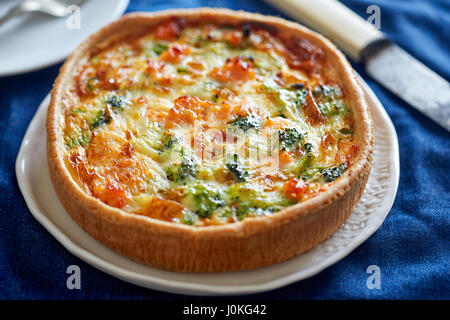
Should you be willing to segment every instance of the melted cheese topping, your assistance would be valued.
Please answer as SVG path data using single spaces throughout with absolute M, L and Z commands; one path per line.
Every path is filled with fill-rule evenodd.
M 353 117 L 345 101 L 345 94 L 338 85 L 324 76 L 321 62 L 326 58 L 322 50 L 305 41 L 300 43 L 301 52 L 292 51 L 278 38 L 265 30 L 249 25 L 234 28 L 211 25 L 183 26 L 178 20 L 167 20 L 146 33 L 116 42 L 90 56 L 80 67 L 74 79 L 72 91 L 76 98 L 66 110 L 64 136 L 67 149 L 67 165 L 76 181 L 90 194 L 109 205 L 133 213 L 174 222 L 198 225 L 231 223 L 252 216 L 269 215 L 295 203 L 315 196 L 344 173 L 356 155 L 358 148 L 352 137 Z

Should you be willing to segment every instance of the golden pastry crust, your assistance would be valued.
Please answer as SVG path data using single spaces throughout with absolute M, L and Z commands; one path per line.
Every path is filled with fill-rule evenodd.
M 169 270 L 188 272 L 210 272 L 252 269 L 284 261 L 310 249 L 327 238 L 343 224 L 362 195 L 371 167 L 373 143 L 372 125 L 367 103 L 351 67 L 343 55 L 325 38 L 297 24 L 278 18 L 228 10 L 203 8 L 199 9 L 171 10 L 153 13 L 137 13 L 129 14 L 94 34 L 78 47 L 65 63 L 54 85 L 47 117 L 47 147 L 49 172 L 57 194 L 69 214 L 85 231 L 110 248 L 137 261 L 153 266 Z M 359 147 L 357 156 L 344 175 L 315 197 L 287 208 L 270 216 L 248 218 L 236 223 L 204 227 L 196 227 L 168 222 L 130 213 L 107 205 L 89 194 L 74 180 L 66 165 L 63 139 L 64 111 L 68 98 L 66 94 L 79 64 L 86 60 L 87 56 L 102 45 L 129 34 L 137 33 L 171 17 L 180 17 L 187 21 L 206 21 L 218 24 L 238 24 L 244 22 L 258 23 L 282 31 L 283 36 L 304 39 L 324 50 L 327 57 L 327 65 L 332 66 L 338 83 L 345 89 L 354 118 L 354 138 Z M 161 200 L 160 211 L 171 210 L 172 205 Z

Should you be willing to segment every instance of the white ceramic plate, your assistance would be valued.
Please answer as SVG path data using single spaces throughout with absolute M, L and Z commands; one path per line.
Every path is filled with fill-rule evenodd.
M 33 13 L 14 18 L 0 26 L 0 76 L 12 75 L 32 71 L 52 65 L 62 61 L 88 36 L 110 22 L 122 15 L 128 4 L 129 0 L 88 0 L 81 5 L 79 29 L 68 29 L 67 24 L 68 17 L 56 18 L 40 13 Z M 9 9 L 18 0 L 1 0 L 0 5 L 0 17 Z M 75 15 L 71 17 L 69 25 L 73 28 Z
M 374 164 L 364 194 L 346 223 L 331 237 L 308 252 L 286 262 L 254 270 L 223 273 L 179 273 L 160 270 L 134 262 L 108 249 L 82 230 L 70 217 L 57 198 L 49 177 L 46 160 L 46 139 L 45 118 L 50 96 L 45 98 L 31 122 L 23 140 L 16 162 L 16 173 L 20 189 L 32 214 L 67 250 L 93 266 L 117 278 L 145 287 L 169 292 L 198 295 L 223 295 L 256 293 L 281 287 L 312 276 L 343 258 L 373 234 L 380 226 L 391 209 L 396 194 L 399 178 L 399 160 L 397 136 L 393 125 L 382 105 L 367 85 L 361 80 L 366 91 L 374 123 L 375 141 Z

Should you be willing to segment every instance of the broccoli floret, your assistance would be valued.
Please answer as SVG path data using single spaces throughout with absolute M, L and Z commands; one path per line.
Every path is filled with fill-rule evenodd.
M 251 114 L 244 117 L 240 116 L 228 123 L 229 124 L 238 127 L 244 131 L 244 132 L 250 129 L 259 129 L 261 126 L 261 122 L 262 122 L 260 118 L 254 115 Z
M 233 157 L 233 161 L 226 164 L 226 165 L 229 170 L 234 176 L 235 180 L 238 182 L 242 182 L 246 181 L 246 178 L 248 174 L 248 172 L 238 160 L 238 155 L 234 153 Z
M 231 185 L 228 190 L 227 193 L 228 198 L 232 205 L 231 207 L 232 213 L 235 216 L 240 220 L 248 216 L 259 216 L 273 213 L 282 209 L 292 204 L 292 202 L 286 199 L 279 198 L 279 200 L 272 199 L 268 202 L 267 194 L 263 191 L 251 184 L 244 184 L 240 183 Z
M 113 108 L 118 110 L 122 110 L 123 108 L 123 101 L 121 97 L 117 97 L 116 95 L 111 95 L 106 101 L 106 103 L 110 105 Z
M 97 115 L 91 123 L 92 130 L 97 128 L 100 127 L 105 124 L 109 124 L 111 122 L 112 118 L 108 115 L 107 115 L 105 110 L 100 110 Z
M 208 217 L 218 208 L 224 205 L 224 202 L 221 198 L 220 194 L 210 189 L 206 186 L 201 184 L 197 184 L 187 190 L 187 197 L 191 198 L 192 202 L 194 206 L 193 210 L 198 216 L 203 218 Z
M 89 92 L 95 91 L 94 90 L 96 87 L 97 82 L 98 84 L 98 78 L 96 77 L 90 77 L 87 81 L 87 87 Z
M 343 99 L 343 95 L 341 89 L 336 86 L 321 85 L 314 88 L 313 93 L 318 105 L 319 110 L 323 116 L 342 115 L 349 111 Z
M 287 87 L 279 88 L 273 81 L 268 81 L 262 85 L 262 89 L 268 93 L 272 99 L 279 108 L 279 116 L 287 117 L 287 113 L 291 113 L 295 111 L 295 109 L 299 109 L 304 107 L 306 103 L 306 98 L 307 90 L 303 83 L 297 83 Z
M 178 68 L 176 69 L 178 73 L 187 74 L 189 74 L 190 73 L 188 69 L 187 68 L 183 66 L 178 66 L 180 67 L 176 67 Z
M 343 128 L 339 130 L 339 132 L 345 135 L 350 134 L 354 133 L 353 132 L 353 130 L 349 128 Z
M 281 150 L 288 150 L 295 149 L 298 144 L 303 140 L 303 135 L 296 130 L 298 129 L 292 128 L 287 128 L 283 131 L 279 131 L 279 136 L 280 146 Z
M 86 112 L 85 111 L 79 108 L 74 108 L 76 109 L 72 109 L 70 113 L 72 115 L 82 114 Z
M 164 43 L 158 42 L 157 42 L 153 44 L 152 48 L 151 48 L 154 53 L 159 56 L 160 55 L 168 49 L 168 45 Z
M 315 157 L 312 153 L 308 152 L 305 156 L 301 158 L 298 164 L 298 169 L 299 175 L 305 175 L 305 172 L 311 168 L 314 162 L 315 158 Z
M 304 169 L 299 176 L 305 181 L 316 181 L 321 180 L 323 176 L 322 174 L 323 168 L 318 167 L 304 166 Z
M 330 182 L 334 181 L 338 178 L 346 171 L 347 167 L 347 163 L 344 162 L 335 167 L 330 168 L 323 170 L 323 177 L 326 182 Z
M 73 147 L 78 146 L 82 146 L 86 144 L 90 143 L 92 137 L 91 132 L 92 131 L 87 130 L 83 130 L 78 136 L 70 136 L 72 137 L 66 136 L 65 138 L 66 146 L 70 149 Z
M 170 166 L 166 173 L 169 180 L 176 182 L 182 181 L 191 176 L 195 177 L 197 173 L 197 167 L 194 160 L 185 156 L 184 158 L 183 156 L 181 163 L 179 164 L 180 165 Z
M 315 155 L 313 152 L 313 145 L 310 143 L 305 143 L 304 145 L 303 143 L 303 148 L 306 152 L 306 154 L 299 160 L 297 169 L 298 175 L 300 178 L 302 175 L 304 179 L 307 176 L 308 176 L 307 171 L 311 169 L 315 160 Z
M 303 83 L 297 83 L 290 86 L 290 88 L 294 90 L 301 90 L 305 88 L 305 84 Z
M 188 209 L 184 209 L 182 212 L 182 218 L 181 222 L 188 225 L 192 225 L 198 220 L 198 216 L 195 213 Z
M 308 153 L 311 153 L 313 149 L 313 145 L 310 143 L 305 143 L 303 146 L 304 150 Z
M 162 134 L 161 141 L 161 146 L 159 149 L 160 152 L 171 149 L 175 144 L 178 140 L 176 136 L 172 134 L 165 132 Z
M 341 89 L 337 86 L 326 85 L 322 84 L 323 85 L 316 86 L 313 91 L 314 96 L 316 97 L 320 97 L 328 99 L 334 99 L 342 97 L 342 93 Z
M 289 92 L 291 93 L 287 96 L 290 98 L 289 101 L 294 104 L 297 108 L 303 108 L 306 102 L 306 98 L 307 90 L 305 89 L 303 84 L 296 84 L 292 86 L 291 85 Z

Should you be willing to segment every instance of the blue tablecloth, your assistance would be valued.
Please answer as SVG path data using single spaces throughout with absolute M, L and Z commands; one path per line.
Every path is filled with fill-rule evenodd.
M 383 103 L 395 126 L 399 137 L 401 169 L 399 190 L 393 208 L 382 226 L 374 235 L 341 261 L 312 278 L 292 284 L 280 289 L 247 297 L 262 299 L 362 299 L 368 298 L 407 299 L 450 299 L 449 255 L 450 171 L 450 134 L 368 78 L 360 66 L 355 65 Z M 30 214 L 17 185 L 14 164 L 24 133 L 35 111 L 50 89 L 61 65 L 57 65 L 43 70 L 23 75 L 0 78 L 0 298 L 15 299 L 174 299 L 182 296 L 145 289 L 120 281 L 97 270 L 66 251 Z M 381 29 L 394 40 L 446 79 L 450 80 L 450 0 L 344 0 L 345 4 L 362 16 L 367 17 L 366 8 L 375 3 L 381 8 Z M 154 0 L 131 0 L 127 11 L 146 11 L 180 7 L 218 6 L 278 15 L 276 10 L 257 0 Z M 66 287 L 66 268 L 73 263 L 81 267 L 82 289 L 69 291 Z M 381 290 L 369 290 L 366 286 L 367 275 L 366 270 L 369 265 L 379 265 L 381 272 Z

